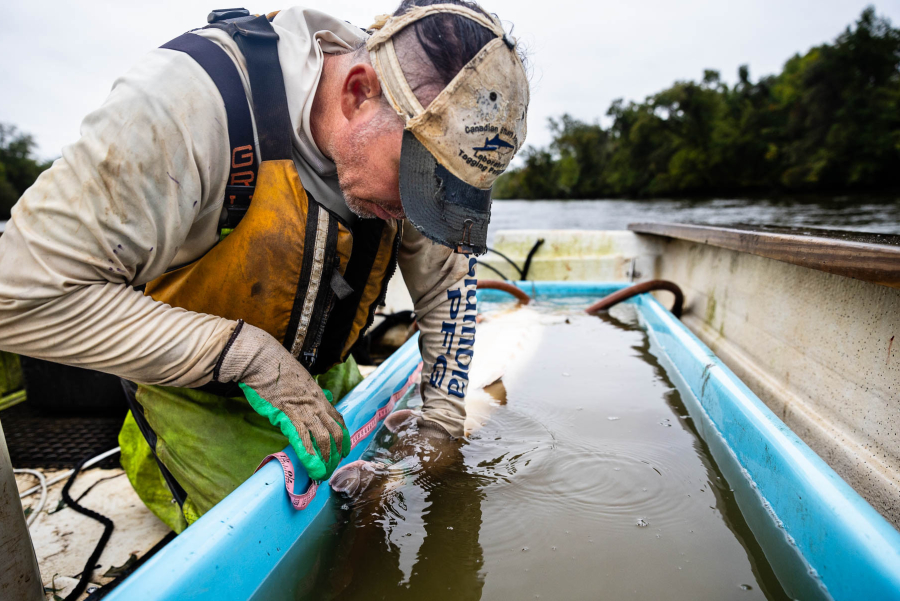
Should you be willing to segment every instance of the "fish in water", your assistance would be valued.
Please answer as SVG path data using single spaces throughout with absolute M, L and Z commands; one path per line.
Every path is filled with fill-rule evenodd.
M 505 374 L 521 369 L 538 348 L 543 324 L 549 318 L 526 306 L 520 306 L 512 309 L 490 314 L 479 324 L 474 350 L 475 358 L 469 376 L 469 388 L 466 398 L 466 410 L 465 435 L 470 435 L 485 425 L 495 409 L 506 403 L 506 391 L 502 380 Z M 457 442 L 418 435 L 415 423 L 420 414 L 410 408 L 393 412 L 384 422 L 385 428 L 393 434 L 389 451 L 389 462 L 359 460 L 343 466 L 335 472 L 330 481 L 333 490 L 351 498 L 357 498 L 364 494 L 373 500 L 381 495 L 385 486 L 393 486 L 388 481 L 376 486 L 377 480 L 394 477 L 404 479 L 403 471 L 388 468 L 388 463 L 395 466 L 408 457 L 417 456 L 422 458 L 423 466 L 434 467 L 458 454 L 451 449 L 459 446 Z

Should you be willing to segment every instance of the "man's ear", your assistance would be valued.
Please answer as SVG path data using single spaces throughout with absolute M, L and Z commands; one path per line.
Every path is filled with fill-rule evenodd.
M 364 63 L 357 63 L 350 67 L 344 79 L 341 91 L 341 109 L 345 118 L 350 121 L 366 114 L 371 110 L 377 109 L 382 91 L 375 70 L 371 65 Z

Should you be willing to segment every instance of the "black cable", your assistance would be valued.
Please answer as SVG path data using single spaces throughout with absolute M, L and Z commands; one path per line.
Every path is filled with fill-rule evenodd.
M 124 569 L 110 582 L 97 589 L 86 598 L 85 601 L 98 601 L 104 598 L 110 593 L 132 574 L 136 571 L 177 536 L 175 532 L 170 532 L 148 551 L 140 557 L 130 566 Z
M 478 265 L 491 270 L 498 274 L 505 281 L 512 281 L 507 276 L 494 267 L 486 263 L 479 262 Z
M 113 521 L 103 515 L 79 505 L 69 494 L 70 489 L 83 466 L 91 457 L 82 460 L 77 464 L 62 491 L 62 497 L 66 504 L 74 510 L 103 524 L 105 529 L 87 562 L 77 585 L 64 600 L 71 601 L 77 600 L 86 589 L 92 575 L 95 566 L 103 550 L 110 538 L 114 527 Z
M 516 269 L 520 276 L 520 279 L 524 279 L 523 270 L 519 268 L 517 264 L 504 254 L 492 248 L 488 247 L 487 249 L 488 251 L 498 255 L 507 261 L 511 265 Z M 509 278 L 504 277 L 504 279 L 509 280 Z M 493 270 L 498 272 L 499 274 L 500 272 L 496 270 Z
M 522 280 L 527 280 L 528 273 L 530 269 L 532 260 L 534 256 L 537 251 L 544 243 L 546 239 L 540 238 L 535 243 L 527 255 L 523 268 L 521 271 Z

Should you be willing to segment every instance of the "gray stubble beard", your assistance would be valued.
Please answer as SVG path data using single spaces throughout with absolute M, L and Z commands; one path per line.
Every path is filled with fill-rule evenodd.
M 344 156 L 333 147 L 330 153 L 336 166 L 338 182 L 348 208 L 356 215 L 361 218 L 379 218 L 376 214 L 364 206 L 364 200 L 348 192 L 349 184 L 342 178 L 342 173 L 346 173 L 346 168 L 362 164 L 365 159 L 365 151 L 366 143 L 371 140 L 387 133 L 393 128 L 403 124 L 399 117 L 386 102 L 379 114 L 366 124 L 350 134 L 348 142 L 349 149 L 348 156 Z

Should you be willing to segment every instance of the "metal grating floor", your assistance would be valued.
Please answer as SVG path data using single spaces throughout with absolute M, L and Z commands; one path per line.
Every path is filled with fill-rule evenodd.
M 125 416 L 102 416 L 48 417 L 39 415 L 29 407 L 27 401 L 0 413 L 0 418 L 13 466 L 17 468 L 51 468 L 56 469 L 71 468 L 82 459 L 93 457 L 118 445 L 118 434 Z M 104 468 L 119 467 L 119 455 L 114 455 L 98 465 Z

